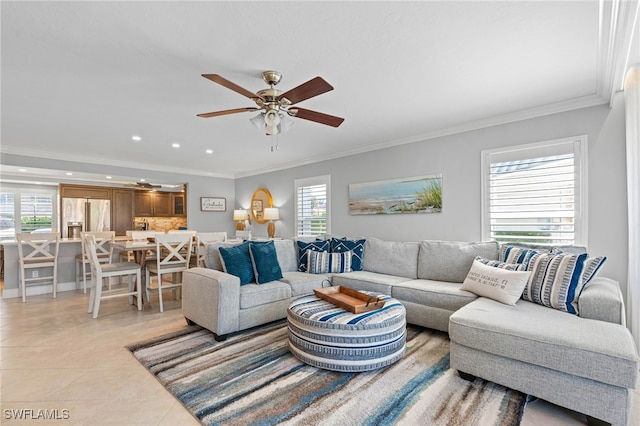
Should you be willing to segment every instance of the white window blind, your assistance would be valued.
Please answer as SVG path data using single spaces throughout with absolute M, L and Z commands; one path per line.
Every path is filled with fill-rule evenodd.
M 57 210 L 56 206 L 57 194 L 56 189 L 38 188 L 33 188 L 3 186 L 0 196 L 0 239 L 14 239 L 16 233 L 45 232 L 55 232 L 57 228 L 57 222 L 56 218 Z
M 320 177 L 301 179 L 295 180 L 296 206 L 296 236 L 321 236 L 329 232 L 329 188 L 330 176 L 320 176 Z
M 483 172 L 485 185 L 483 190 L 484 208 L 483 234 L 486 239 L 502 242 L 519 242 L 551 245 L 584 244 L 585 240 L 584 189 L 584 178 L 586 137 L 552 141 L 512 148 L 484 152 Z

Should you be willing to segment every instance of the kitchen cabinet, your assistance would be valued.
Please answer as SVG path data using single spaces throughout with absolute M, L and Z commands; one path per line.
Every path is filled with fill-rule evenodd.
M 137 190 L 135 193 L 134 203 L 135 207 L 135 216 L 138 217 L 150 216 L 167 217 L 172 216 L 172 198 L 171 193 L 167 192 L 153 191 L 143 191 Z
M 184 193 L 171 193 L 172 203 L 172 215 L 174 216 L 187 217 L 186 208 L 186 202 Z
M 105 187 L 91 186 L 67 184 L 60 184 L 59 186 L 60 198 L 79 198 L 102 199 L 111 199 L 112 191 L 112 187 Z
M 114 188 L 112 191 L 112 228 L 118 236 L 125 235 L 127 230 L 135 229 L 134 198 L 134 190 L 130 189 L 122 189 Z

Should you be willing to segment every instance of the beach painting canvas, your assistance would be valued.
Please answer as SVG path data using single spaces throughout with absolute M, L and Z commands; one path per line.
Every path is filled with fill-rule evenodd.
M 430 175 L 364 183 L 349 184 L 349 214 L 354 215 L 420 213 L 436 213 L 442 211 L 442 173 Z

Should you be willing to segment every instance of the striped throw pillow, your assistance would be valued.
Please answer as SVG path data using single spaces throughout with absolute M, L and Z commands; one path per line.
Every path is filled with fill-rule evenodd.
M 516 271 L 527 271 L 526 264 L 522 263 L 511 263 L 505 262 L 498 260 L 485 259 L 480 257 L 481 256 L 476 256 L 475 260 L 485 265 L 502 269 Z
M 318 240 L 312 242 L 296 241 L 298 247 L 299 253 L 299 257 L 298 270 L 302 272 L 306 272 L 307 270 L 308 257 L 307 254 L 310 251 L 315 251 L 319 252 L 326 251 L 328 252 L 330 249 L 330 244 L 331 240 Z
M 501 248 L 501 260 L 504 262 L 514 264 L 523 264 L 528 265 L 529 262 L 534 255 L 540 253 L 544 253 L 543 251 L 530 248 L 514 246 L 506 245 Z
M 588 258 L 587 252 L 578 255 L 569 253 L 554 254 L 548 253 L 538 253 L 531 257 L 527 270 L 532 272 L 531 276 L 523 293 L 522 299 L 573 314 L 578 315 L 578 299 L 582 290 L 594 276 L 607 257 L 598 257 Z
M 325 273 L 335 273 L 352 272 L 351 265 L 353 253 L 350 251 L 339 253 L 330 253 L 326 251 L 318 252 L 319 251 L 307 250 L 307 262 L 306 269 L 308 273 L 316 274 Z

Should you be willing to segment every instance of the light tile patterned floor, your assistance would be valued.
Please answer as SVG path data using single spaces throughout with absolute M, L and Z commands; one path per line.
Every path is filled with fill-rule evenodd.
M 19 299 L 0 300 L 0 365 L 2 370 L 0 396 L 0 425 L 54 424 L 59 425 L 195 425 L 199 424 L 133 357 L 124 347 L 128 344 L 183 328 L 186 324 L 182 316 L 179 301 L 165 302 L 165 313 L 159 313 L 156 302 L 151 310 L 138 312 L 122 298 L 103 301 L 98 319 L 94 321 L 86 311 L 89 296 L 78 292 L 62 292 L 55 301 L 50 295 L 29 297 L 24 305 Z M 527 408 L 522 426 L 578 425 L 587 423 L 584 416 L 537 400 Z M 6 417 L 13 410 L 57 410 L 58 417 L 69 416 L 67 420 L 53 420 L 15 421 Z M 640 393 L 636 391 L 637 401 L 632 424 L 640 424 Z

